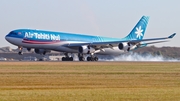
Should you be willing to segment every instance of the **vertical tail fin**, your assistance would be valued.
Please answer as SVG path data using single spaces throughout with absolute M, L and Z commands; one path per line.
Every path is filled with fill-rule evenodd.
M 136 25 L 129 34 L 130 35 L 128 35 L 124 38 L 129 39 L 143 39 L 146 29 L 149 19 L 149 16 L 142 16 L 142 17 Z

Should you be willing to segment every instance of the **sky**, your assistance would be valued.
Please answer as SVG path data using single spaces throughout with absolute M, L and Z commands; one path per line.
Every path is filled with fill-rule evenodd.
M 138 21 L 143 15 L 150 16 L 149 22 L 144 38 L 149 38 L 166 37 L 170 35 L 175 32 L 178 34 L 169 42 L 158 44 L 154 44 L 154 46 L 161 47 L 165 46 L 176 47 L 180 47 L 179 41 L 180 29 L 180 0 L 0 0 L 0 47 L 4 47 L 9 46 L 16 49 L 16 46 L 12 45 L 6 41 L 4 37 L 12 30 L 22 28 L 27 28 L 38 29 L 63 32 L 78 33 L 90 35 L 96 35 L 109 37 L 122 38 L 126 36 L 132 29 Z

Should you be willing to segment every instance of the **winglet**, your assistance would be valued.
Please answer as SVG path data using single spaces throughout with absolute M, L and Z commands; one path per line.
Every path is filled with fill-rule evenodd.
M 175 33 L 171 35 L 167 38 L 172 38 L 177 34 Z

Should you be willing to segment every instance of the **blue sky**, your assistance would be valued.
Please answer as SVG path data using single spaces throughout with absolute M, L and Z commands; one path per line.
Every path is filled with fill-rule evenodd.
M 161 44 L 154 44 L 159 47 L 166 46 L 180 47 L 179 41 L 180 25 L 180 0 L 0 0 L 0 15 L 1 13 L 0 20 L 0 47 L 11 46 L 9 47 L 17 48 L 4 40 L 4 36 L 14 29 L 25 28 L 42 29 L 47 30 L 68 32 L 85 34 L 121 38 L 127 35 L 135 25 L 142 15 L 146 15 L 150 16 L 149 23 L 144 38 L 165 37 L 175 32 L 177 33 L 176 37 L 169 42 Z

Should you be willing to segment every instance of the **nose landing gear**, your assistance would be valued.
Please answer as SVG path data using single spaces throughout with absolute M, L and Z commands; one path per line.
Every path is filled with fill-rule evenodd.
M 18 48 L 19 52 L 18 53 L 19 55 L 23 55 L 22 49 L 24 48 L 19 46 Z

